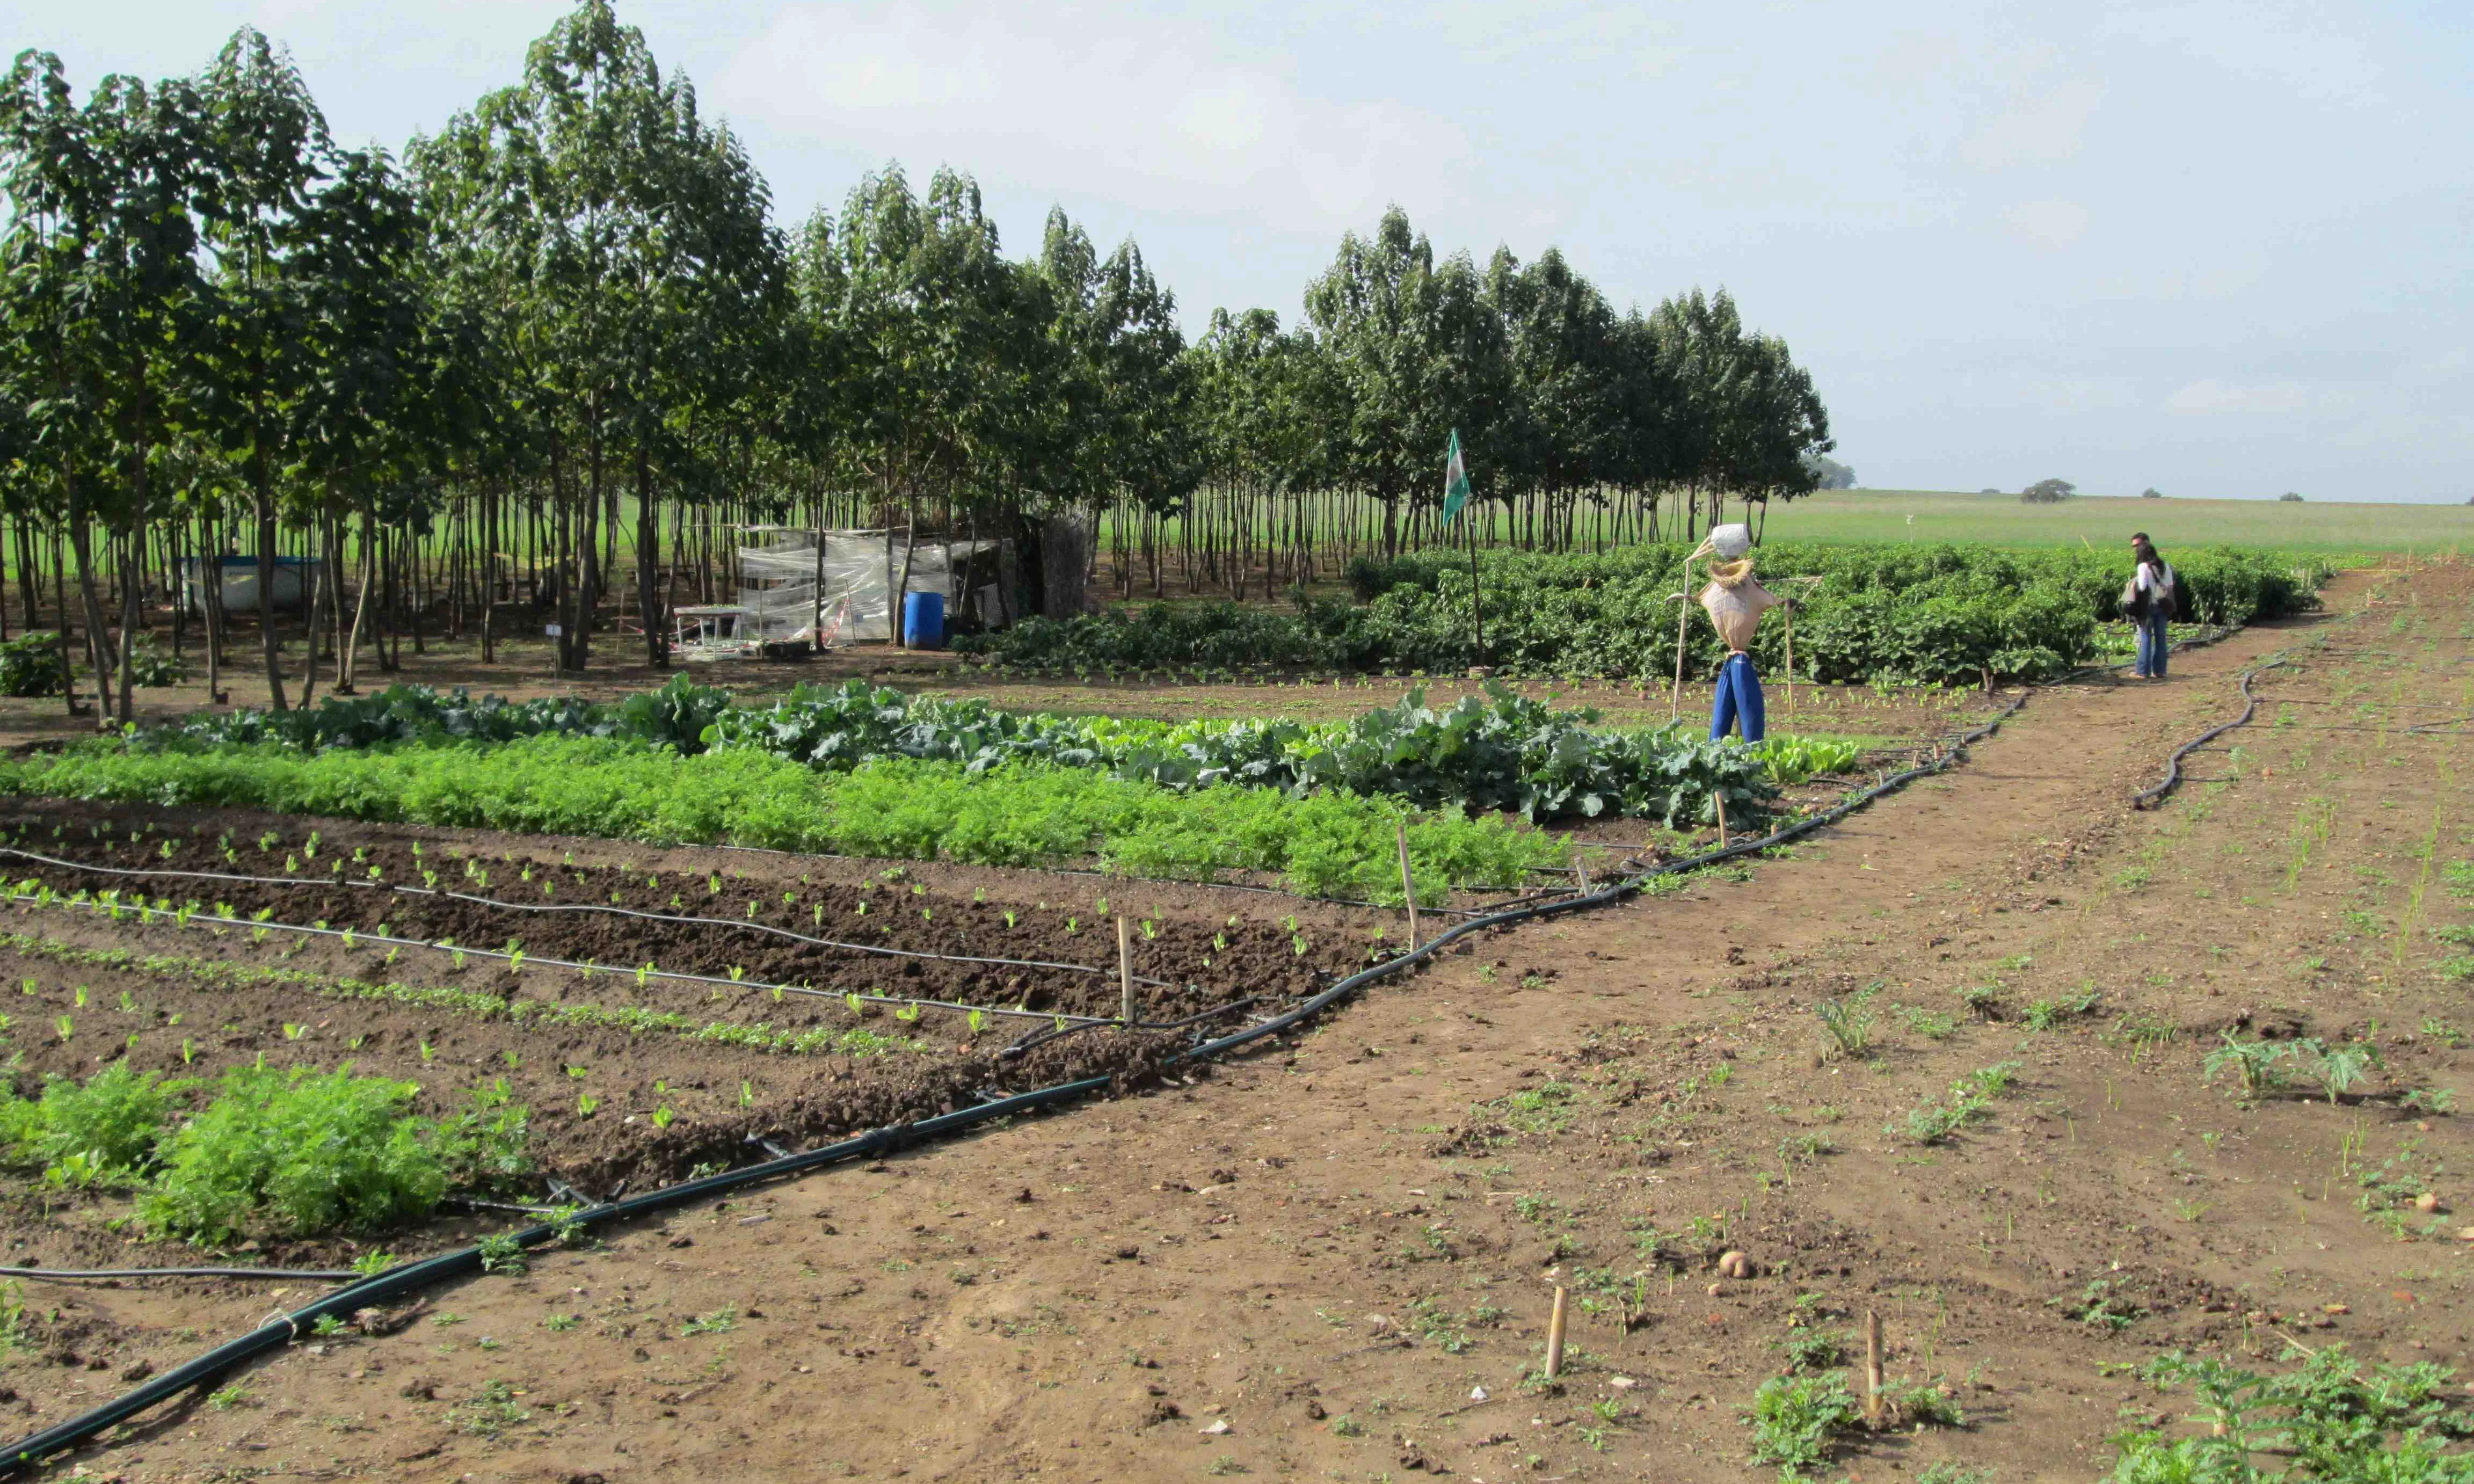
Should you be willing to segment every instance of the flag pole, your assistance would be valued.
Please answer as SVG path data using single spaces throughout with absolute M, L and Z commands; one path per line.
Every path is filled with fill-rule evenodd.
M 1441 523 L 1446 527 L 1462 514 L 1472 497 L 1457 427 L 1451 430 L 1445 453 L 1444 493 L 1441 508 Z M 1476 654 L 1480 665 L 1484 665 L 1486 654 L 1483 630 L 1483 616 L 1474 521 L 1470 522 L 1468 529 L 1472 588 L 1472 607 Z
M 1478 551 L 1473 519 L 1467 523 L 1467 529 L 1472 585 L 1472 604 L 1475 628 L 1476 651 L 1479 665 L 1487 664 L 1487 653 L 1484 640 L 1482 599 L 1479 578 Z

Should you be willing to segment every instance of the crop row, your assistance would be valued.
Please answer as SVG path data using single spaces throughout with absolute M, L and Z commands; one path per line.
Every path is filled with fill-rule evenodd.
M 1617 731 L 1599 728 L 1593 711 L 1559 711 L 1499 688 L 1438 711 L 1418 694 L 1346 721 L 1168 721 L 1004 712 L 981 700 L 918 697 L 854 680 L 836 688 L 802 686 L 766 708 L 734 708 L 727 693 L 676 678 L 666 688 L 604 707 L 565 700 L 516 704 L 406 686 L 293 713 L 208 715 L 134 735 L 129 745 L 147 752 L 188 751 L 255 743 L 308 750 L 453 741 L 493 746 L 532 735 L 606 737 L 686 752 L 756 751 L 838 773 L 887 758 L 953 764 L 975 775 L 1023 762 L 1099 770 L 1118 779 L 1186 791 L 1230 783 L 1281 790 L 1298 795 L 1337 791 L 1395 796 L 1415 806 L 1516 813 L 1532 821 L 1616 815 L 1656 818 L 1669 825 L 1714 821 L 1713 792 L 1724 791 L 1731 818 L 1755 819 L 1774 795 L 1765 756 L 1732 742 L 1713 742 L 1680 726 Z
M 1296 613 L 1220 605 L 1159 605 L 1060 621 L 1034 620 L 958 645 L 1002 667 L 1076 671 L 1189 667 L 1443 673 L 1485 662 L 1513 674 L 1630 676 L 1673 674 L 1679 645 L 1674 599 L 1686 548 L 1653 545 L 1593 554 L 1489 553 L 1481 564 L 1476 604 L 1467 560 L 1432 554 L 1353 564 L 1348 573 L 1359 601 L 1303 600 Z M 1795 673 L 1809 680 L 1970 684 L 1985 678 L 2045 680 L 2093 658 L 2129 566 L 2126 554 L 1949 546 L 1772 544 L 1758 550 L 1761 577 L 1802 603 L 1794 623 Z M 2174 564 L 2194 599 L 2188 619 L 2231 626 L 2309 609 L 2332 569 L 2325 559 L 2231 547 L 2184 553 Z M 1683 630 L 1685 669 L 1707 675 L 1724 659 L 1724 648 L 1697 619 Z M 1754 651 L 1765 673 L 1786 672 L 1787 624 L 1764 624 Z
M 361 819 L 687 843 L 727 843 L 794 851 L 1035 866 L 1097 858 L 1102 869 L 1125 875 L 1208 881 L 1232 870 L 1276 874 L 1306 894 L 1400 901 L 1394 835 L 1404 828 L 1420 899 L 1439 900 L 1447 888 L 1517 886 L 1531 867 L 1564 864 L 1565 842 L 1493 815 L 1470 817 L 1455 807 L 1421 813 L 1400 798 L 1334 791 L 1298 797 L 1282 791 L 1215 783 L 1181 792 L 1091 769 L 1015 761 L 975 772 L 960 763 L 891 759 L 846 773 L 830 773 L 765 752 L 735 747 L 690 755 L 614 738 L 538 736 L 494 747 L 424 746 L 307 752 L 277 744 L 152 752 L 103 744 L 0 764 L 0 793 L 131 803 L 247 807 Z
M 305 1237 L 338 1228 L 373 1229 L 428 1213 L 455 1185 L 488 1185 L 527 1171 L 528 1112 L 496 1084 L 472 1089 L 466 1110 L 443 1121 L 410 1116 L 416 1083 L 353 1075 L 348 1065 L 321 1075 L 307 1068 L 234 1067 L 214 1083 L 136 1071 L 119 1060 L 82 1083 L 54 1075 L 34 1100 L 0 1091 L 0 1163 L 38 1172 L 53 1188 L 135 1188 L 138 1223 L 149 1232 L 218 1246 L 251 1233 Z

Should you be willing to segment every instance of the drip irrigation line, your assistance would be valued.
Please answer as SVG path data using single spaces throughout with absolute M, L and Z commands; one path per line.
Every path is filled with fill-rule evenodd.
M 1078 1024 L 1061 1028 L 1052 1026 L 1030 1031 L 997 1054 L 1000 1060 L 1016 1058 L 1038 1047 L 1072 1034 L 1115 1024 L 1114 1021 Z M 1137 1029 L 1152 1032 L 1164 1032 L 1183 1029 L 1253 1005 L 1262 997 L 1250 995 L 1171 1022 L 1139 1024 Z
M 1278 896 L 1292 900 L 1390 911 L 1398 911 L 1397 905 L 1297 892 L 1280 888 L 1234 883 L 1181 881 L 1170 878 L 1134 877 L 1092 869 L 1058 866 L 1035 867 L 1044 874 L 1070 876 L 1141 884 L 1197 887 L 1203 889 L 1235 891 Z M 865 863 L 885 859 L 820 852 L 791 852 L 769 847 L 719 844 L 708 848 L 810 859 L 833 859 Z M 1421 913 L 1463 915 L 1481 915 L 1485 909 L 1420 907 Z M 966 865 L 971 863 L 930 861 L 920 864 Z
M 2026 692 L 1928 763 L 1886 777 L 1822 813 L 1801 818 L 1770 834 L 1645 869 L 1593 891 L 1491 912 L 1460 923 L 1404 954 L 1347 976 L 1283 1012 L 1176 1053 L 1164 1059 L 1161 1069 L 1209 1060 L 1287 1032 L 1380 980 L 1412 968 L 1463 937 L 1527 920 L 1619 903 L 1659 876 L 1684 873 L 1762 852 L 1834 823 L 1866 803 L 1956 764 L 1968 746 L 1998 729 L 2028 697 Z M 153 1407 L 290 1343 L 323 1317 L 348 1318 L 359 1308 L 383 1305 L 432 1285 L 482 1272 L 481 1249 L 474 1244 L 361 1278 L 146 1381 L 122 1396 L 17 1442 L 0 1456 L 0 1478 L 24 1472 Z M 575 1230 L 659 1211 L 837 1163 L 868 1158 L 988 1122 L 1071 1103 L 1105 1090 L 1118 1081 L 1114 1075 L 1079 1079 L 993 1099 L 947 1113 L 879 1129 L 824 1146 L 589 1207 L 572 1215 L 563 1229 L 538 1223 L 507 1234 L 524 1248 L 539 1246 Z
M 364 1277 L 358 1270 L 301 1270 L 211 1266 L 81 1270 L 0 1266 L 0 1277 L 67 1281 L 118 1280 L 169 1277 L 196 1277 L 343 1281 Z
M 1098 975 L 1113 972 L 1103 966 L 934 953 L 822 938 L 761 922 L 656 912 L 590 903 L 518 903 L 444 889 L 338 878 L 330 882 L 151 867 L 128 868 L 61 860 L 14 847 L 0 846 L 0 854 L 69 868 L 121 876 L 162 877 L 300 888 L 344 887 L 461 901 L 510 912 L 582 912 L 681 924 L 717 926 L 764 933 L 817 946 L 875 955 L 937 961 L 1057 970 Z M 1153 987 L 1175 987 L 1167 982 L 1135 976 L 1135 983 Z
M 2219 736 L 2246 724 L 2255 714 L 2258 701 L 2251 689 L 2252 679 L 2260 670 L 2286 663 L 2281 657 L 2245 669 L 2240 678 L 2239 691 L 2244 702 L 2242 712 L 2231 719 L 2211 728 L 2174 749 L 2168 759 L 2165 777 L 2156 784 L 2133 795 L 2131 801 L 2133 809 L 2149 809 L 2173 791 L 2183 780 L 2180 764 L 2187 755 Z
M 861 1002 L 895 1007 L 917 1007 L 1035 1020 L 1091 1021 L 1103 1024 L 1119 1024 L 1115 1017 L 1094 1017 L 1072 1013 L 833 990 L 758 981 L 584 962 L 361 932 L 233 917 L 150 906 L 143 902 L 80 901 L 53 891 L 48 902 L 37 894 L 12 889 L 0 894 L 0 903 L 70 908 L 117 914 L 121 912 L 136 912 L 142 925 L 157 917 L 172 918 L 176 926 L 195 922 L 356 940 L 570 969 L 586 975 L 642 976 L 647 978 L 846 1001 L 855 993 Z
M 2207 730 L 2171 751 L 2167 761 L 2165 776 L 2158 783 L 2132 795 L 2130 802 L 2135 810 L 2151 809 L 2184 781 L 2180 764 L 2187 755 L 2221 735 L 2247 724 L 2255 715 L 2259 700 L 2252 688 L 2254 679 L 2265 670 L 2295 664 L 2294 656 L 2305 650 L 2324 654 L 2325 641 L 2336 629 L 2330 628 L 2313 640 L 2291 645 L 2243 669 L 2237 687 L 2244 703 L 2238 716 Z M 2369 610 L 2366 606 L 2338 622 L 2344 624 L 2353 622 Z

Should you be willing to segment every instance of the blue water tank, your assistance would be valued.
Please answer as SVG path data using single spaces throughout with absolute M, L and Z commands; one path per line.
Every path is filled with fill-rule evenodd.
M 944 641 L 944 595 L 932 592 L 913 592 L 906 595 L 903 606 L 903 633 L 906 646 L 913 648 L 942 648 Z

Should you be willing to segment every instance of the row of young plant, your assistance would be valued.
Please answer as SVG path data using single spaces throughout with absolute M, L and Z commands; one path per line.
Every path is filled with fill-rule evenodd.
M 1658 544 L 1599 553 L 1489 552 L 1480 560 L 1475 599 L 1467 559 L 1440 552 L 1351 564 L 1356 602 L 1303 598 L 1294 613 L 1208 604 L 1116 611 L 1064 620 L 1028 620 L 1008 630 L 958 642 L 957 647 L 1003 667 L 1078 672 L 1186 667 L 1441 673 L 1487 663 L 1517 676 L 1661 676 L 1675 672 L 1678 641 L 1675 599 L 1686 547 Z M 2129 568 L 2128 556 L 2083 550 L 2017 550 L 1977 546 L 1768 544 L 1758 550 L 1760 578 L 1801 604 L 1793 625 L 1796 676 L 1816 681 L 1954 684 L 2050 678 L 2095 657 Z M 2186 554 L 2173 564 L 2190 596 L 2184 620 L 2231 626 L 2310 609 L 2334 565 L 2322 557 L 2220 547 Z M 1725 658 L 1724 646 L 1697 618 L 1682 633 L 1686 671 L 1706 676 Z M 1764 623 L 1753 653 L 1766 675 L 1787 673 L 1787 623 Z
M 616 1030 L 633 1036 L 657 1035 L 773 1055 L 869 1058 L 924 1051 L 927 1043 L 911 1037 L 880 1034 L 862 1027 L 792 1027 L 708 1018 L 641 1006 L 596 1004 L 565 996 L 553 999 L 318 974 L 309 971 L 174 955 L 141 954 L 126 948 L 80 948 L 30 934 L 0 934 L 0 949 L 93 967 L 130 971 L 156 978 L 183 977 L 216 988 L 272 985 L 328 999 L 383 1002 L 483 1020 L 503 1019 L 521 1028 Z M 20 902 L 38 906 L 93 902 L 114 916 L 131 908 L 80 893 L 55 894 L 34 880 L 19 880 L 11 890 Z M 190 912 L 206 911 L 207 904 L 191 902 L 186 912 L 158 897 L 150 910 L 182 924 Z M 217 927 L 209 930 L 219 938 L 237 929 Z M 398 954 L 390 948 L 384 961 L 391 967 Z M 270 930 L 250 928 L 254 941 Z M 632 971 L 614 967 L 606 972 L 623 977 Z M 463 954 L 457 952 L 453 967 L 463 969 Z
M 2301 1353 L 2303 1365 L 2279 1375 L 2173 1350 L 2136 1369 L 2159 1396 L 2186 1386 L 2196 1402 L 2197 1435 L 2138 1425 L 2116 1435 L 2111 1484 L 2358 1484 L 2392 1480 L 2453 1484 L 2474 1481 L 2474 1421 L 2453 1369 L 2428 1363 L 2365 1367 L 2340 1344 Z M 1939 1381 L 1893 1381 L 1884 1391 L 1882 1415 L 1870 1420 L 1847 1382 L 1848 1333 L 1826 1327 L 1819 1295 L 1798 1298 L 1781 1349 L 1786 1364 L 1759 1385 L 1743 1413 L 1753 1462 L 1775 1466 L 1782 1482 L 1817 1477 L 1860 1435 L 1886 1427 L 1966 1424 L 1954 1395 Z M 2333 1107 L 2382 1063 L 2371 1041 L 2245 1040 L 2227 1030 L 2202 1066 L 2207 1081 L 2230 1080 L 2235 1097 L 2248 1107 L 2285 1092 L 2295 1068 Z M 2357 1151 L 2351 1161 L 2365 1219 L 2402 1242 L 2439 1235 L 2443 1222 L 2410 1230 L 2406 1211 L 2436 1209 L 2424 1170 L 2437 1168 L 2410 1137 L 2393 1157 L 2376 1164 Z M 1921 1146 L 1942 1145 L 1989 1114 L 1995 1102 L 2014 1090 L 2020 1062 L 2008 1061 L 1958 1078 L 1943 1099 L 1928 1099 L 1883 1129 L 1892 1138 Z M 2088 1328 L 2113 1335 L 2129 1330 L 2149 1314 L 2116 1279 L 2099 1277 L 2045 1304 Z M 1878 986 L 1816 1005 L 1827 1055 L 1859 1057 L 1869 1052 Z M 2033 1033 L 2095 1011 L 2101 995 L 2088 985 L 2078 995 L 2036 1001 L 2018 1018 Z M 2140 1055 L 2173 1037 L 2173 1028 L 2150 1017 L 2123 1014 L 2113 1034 Z M 1909 1028 L 1932 1040 L 1946 1039 L 1957 1027 L 1956 1016 L 1893 1005 Z M 1937 1463 L 1919 1476 L 1932 1484 L 1992 1484 L 1989 1471 Z M 2445 1114 L 2454 1101 L 2444 1089 L 2418 1088 L 2396 1098 L 2404 1110 Z M 1992 988 L 1963 991 L 1963 1005 L 1980 1015 L 1996 1013 Z M 1811 1158 L 1829 1145 L 1808 1138 L 1781 1144 L 1781 1156 Z M 2453 1046 L 2463 1034 L 2438 1020 L 2425 1020 L 2419 1034 Z
M 246 807 L 361 819 L 687 843 L 725 843 L 796 851 L 1040 867 L 1097 858 L 1100 869 L 1129 876 L 1209 881 L 1230 871 L 1272 873 L 1304 894 L 1401 901 L 1395 833 L 1404 829 L 1419 899 L 1439 903 L 1448 888 L 1515 888 L 1532 868 L 1566 864 L 1569 847 L 1559 838 L 1453 807 L 1421 812 L 1397 796 L 1329 791 L 1298 797 L 1279 790 L 1215 784 L 1180 792 L 1090 769 L 1025 760 L 975 772 L 960 763 L 890 758 L 847 773 L 829 773 L 771 753 L 733 747 L 691 755 L 614 738 L 538 736 L 494 747 L 448 746 L 311 752 L 268 745 L 169 751 L 90 746 L 0 764 L 0 793 L 144 804 Z
M 1097 769 L 1118 778 L 1185 791 L 1231 783 L 1305 794 L 1336 791 L 1395 796 L 1419 807 L 1516 813 L 1532 821 L 1618 815 L 1658 819 L 1670 826 L 1713 821 L 1712 794 L 1724 790 L 1730 819 L 1754 820 L 1774 797 L 1770 775 L 1851 765 L 1856 749 L 1792 742 L 1765 751 L 1695 736 L 1684 726 L 1604 730 L 1594 710 L 1560 710 L 1497 687 L 1437 710 L 1419 693 L 1345 722 L 1163 720 L 1006 712 L 978 699 L 921 697 L 854 680 L 834 688 L 801 684 L 786 698 L 761 708 L 733 708 L 729 693 L 681 678 L 609 707 L 570 699 L 516 703 L 406 685 L 285 713 L 210 714 L 130 736 L 132 749 L 161 753 L 266 742 L 302 750 L 449 742 L 493 744 L 539 735 L 612 737 L 686 752 L 751 750 L 842 773 L 885 758 L 953 763 L 974 775 L 1021 762 Z
M 272 1067 L 231 1067 L 220 1080 L 169 1079 L 115 1061 L 83 1083 L 54 1075 L 36 1099 L 0 1092 L 0 1162 L 39 1173 L 44 1183 L 58 1189 L 134 1189 L 136 1221 L 147 1233 L 219 1247 L 249 1236 L 305 1237 L 338 1229 L 376 1229 L 427 1215 L 452 1189 L 495 1186 L 528 1171 L 529 1110 L 510 1100 L 501 1083 L 470 1089 L 468 1107 L 445 1120 L 411 1115 L 416 1083 L 354 1075 L 349 1063 L 325 1074 L 303 1066 Z
M 2161 1397 L 2187 1386 L 2204 1433 L 2174 1438 L 2161 1428 L 2132 1427 L 2114 1437 L 2118 1458 L 2107 1484 L 2464 1484 L 2474 1478 L 2474 1457 L 2463 1450 L 2474 1429 L 2454 1369 L 2429 1362 L 2365 1367 L 2339 1343 L 2306 1354 L 2300 1367 L 2276 1375 L 2174 1350 L 2139 1366 L 2136 1375 Z M 1815 1369 L 1843 1359 L 1843 1336 L 1810 1327 L 1789 1331 L 1787 1370 L 1763 1381 L 1744 1414 L 1754 1462 L 1774 1465 L 1783 1484 L 1821 1475 L 1846 1441 L 1867 1430 L 1869 1423 L 1842 1370 Z M 1884 1388 L 1882 1426 L 1964 1426 L 1966 1417 L 1947 1389 L 1908 1382 Z M 1923 1470 L 1919 1484 L 1991 1484 L 1993 1473 L 1951 1463 Z

